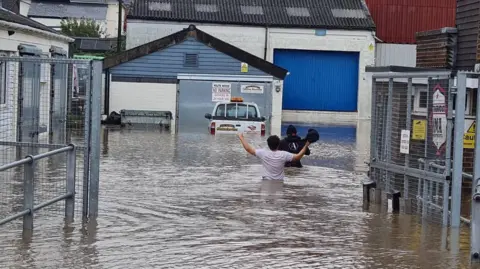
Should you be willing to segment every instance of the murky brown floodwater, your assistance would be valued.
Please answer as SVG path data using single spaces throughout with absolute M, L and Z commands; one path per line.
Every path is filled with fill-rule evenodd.
M 375 208 L 363 209 L 361 184 L 363 164 L 369 135 L 356 130 L 321 128 L 321 142 L 312 146 L 312 155 L 304 159 L 305 169 L 289 169 L 285 182 L 262 182 L 259 178 L 260 167 L 254 157 L 248 157 L 235 137 L 213 137 L 201 134 L 184 134 L 176 136 L 157 132 L 110 130 L 102 148 L 101 172 L 100 215 L 96 223 L 82 224 L 77 222 L 64 227 L 62 222 L 45 219 L 37 220 L 34 235 L 30 240 L 22 240 L 20 230 L 0 228 L 0 268 L 326 268 L 467 268 L 469 259 L 468 230 L 464 229 L 457 235 L 432 224 L 422 225 L 416 217 L 382 212 Z M 255 140 L 254 145 L 266 145 L 262 140 Z

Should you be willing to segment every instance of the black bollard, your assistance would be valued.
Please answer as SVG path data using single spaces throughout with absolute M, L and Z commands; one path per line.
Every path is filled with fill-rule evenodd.
M 363 182 L 363 200 L 367 202 L 370 202 L 370 193 L 373 188 L 376 188 L 376 182 L 373 181 Z
M 392 210 L 393 212 L 397 212 L 400 211 L 400 202 L 401 192 L 399 191 L 394 191 L 392 194 Z

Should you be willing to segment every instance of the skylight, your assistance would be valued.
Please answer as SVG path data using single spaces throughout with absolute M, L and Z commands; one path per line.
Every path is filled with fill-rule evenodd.
M 171 11 L 171 5 L 170 3 L 160 2 L 150 2 L 148 5 L 148 9 L 151 11 Z
M 241 6 L 241 10 L 243 14 L 250 15 L 264 15 L 262 6 Z
M 360 18 L 358 19 L 366 18 L 365 12 L 363 10 L 359 9 L 332 9 L 331 11 L 333 16 L 335 17 L 342 18 Z
M 287 7 L 286 9 L 289 16 L 300 17 L 310 17 L 310 14 L 308 8 L 291 7 Z
M 196 11 L 199 12 L 208 12 L 212 13 L 214 12 L 218 12 L 218 9 L 216 5 L 204 4 L 196 4 L 195 7 Z

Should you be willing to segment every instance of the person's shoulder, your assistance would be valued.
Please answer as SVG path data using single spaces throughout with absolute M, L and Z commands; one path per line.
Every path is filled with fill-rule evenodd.
M 258 148 L 260 149 L 256 149 L 255 152 L 257 156 L 261 156 L 266 154 L 267 152 L 267 150 L 263 148 Z

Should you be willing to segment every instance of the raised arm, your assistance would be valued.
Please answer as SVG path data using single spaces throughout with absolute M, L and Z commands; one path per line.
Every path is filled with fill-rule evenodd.
M 307 141 L 306 142 L 304 146 L 301 151 L 297 154 L 294 155 L 292 161 L 298 161 L 302 159 L 306 152 L 310 143 L 311 142 Z
M 242 133 L 239 133 L 238 136 L 245 150 L 252 155 L 256 156 L 255 155 L 255 148 L 248 144 L 245 140 Z

